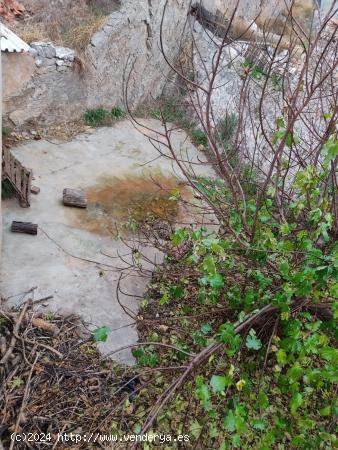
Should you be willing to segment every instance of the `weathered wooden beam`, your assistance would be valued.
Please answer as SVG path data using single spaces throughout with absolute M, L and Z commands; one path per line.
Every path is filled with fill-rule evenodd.
M 63 201 L 64 205 L 82 208 L 86 208 L 87 206 L 87 197 L 85 192 L 81 190 L 77 189 L 64 188 L 63 193 Z
M 38 225 L 30 222 L 27 222 L 13 221 L 11 227 L 11 231 L 13 232 L 29 234 L 33 235 L 37 235 Z

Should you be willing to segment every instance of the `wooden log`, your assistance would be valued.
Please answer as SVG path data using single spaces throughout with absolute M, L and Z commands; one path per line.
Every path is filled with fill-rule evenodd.
M 82 208 L 86 208 L 87 206 L 87 197 L 85 192 L 81 190 L 75 189 L 65 188 L 63 191 L 63 201 L 64 205 Z
M 32 325 L 37 328 L 41 329 L 50 333 L 54 335 L 55 336 L 59 334 L 60 330 L 56 325 L 41 318 L 36 317 L 32 319 Z
M 13 221 L 11 227 L 11 231 L 13 232 L 29 234 L 33 235 L 37 235 L 37 233 L 38 225 L 30 222 L 27 222 Z
M 40 188 L 36 186 L 31 186 L 30 192 L 35 195 L 38 195 L 40 192 Z

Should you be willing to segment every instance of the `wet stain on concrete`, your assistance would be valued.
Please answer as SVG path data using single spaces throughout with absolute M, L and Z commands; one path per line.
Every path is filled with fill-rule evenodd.
M 180 209 L 178 197 L 188 199 L 191 194 L 189 188 L 181 185 L 176 177 L 157 174 L 141 176 L 132 175 L 123 177 L 101 177 L 94 186 L 87 189 L 88 207 L 84 210 L 71 210 L 74 225 L 92 232 L 103 234 L 116 233 L 116 226 L 120 227 L 132 223 L 137 224 L 157 220 L 174 223 L 180 218 Z

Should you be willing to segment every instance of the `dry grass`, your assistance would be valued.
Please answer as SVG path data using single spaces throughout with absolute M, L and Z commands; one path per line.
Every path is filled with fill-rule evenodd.
M 76 49 L 82 53 L 85 49 L 89 43 L 91 38 L 100 28 L 104 26 L 107 20 L 107 16 L 101 16 L 93 17 L 89 17 L 87 21 L 71 30 L 65 35 L 64 41 L 65 45 L 70 47 Z
M 105 24 L 110 13 L 118 9 L 121 6 L 119 0 L 78 0 L 75 2 L 72 0 L 58 0 L 51 2 L 47 2 L 44 0 L 25 0 L 24 4 L 26 11 L 19 21 L 12 28 L 20 37 L 28 43 L 35 41 L 51 41 L 57 45 L 67 46 L 73 48 L 83 55 L 88 44 L 93 34 Z
M 24 24 L 23 26 L 19 27 L 18 26 L 17 32 L 18 36 L 23 40 L 28 43 L 39 41 L 48 41 L 49 37 L 46 31 L 44 26 L 41 24 Z

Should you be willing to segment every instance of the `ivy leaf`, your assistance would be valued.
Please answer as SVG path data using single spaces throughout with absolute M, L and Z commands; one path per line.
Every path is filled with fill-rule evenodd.
M 226 377 L 224 376 L 213 375 L 211 379 L 210 384 L 214 393 L 223 392 L 228 383 L 226 382 L 228 381 Z
M 251 329 L 246 339 L 246 347 L 250 350 L 259 350 L 262 346 L 262 344 L 259 338 L 256 337 L 256 333 L 254 329 Z
M 112 331 L 110 327 L 106 326 L 103 326 L 96 329 L 92 332 L 93 337 L 96 342 L 106 342 L 108 337 L 108 334 Z

